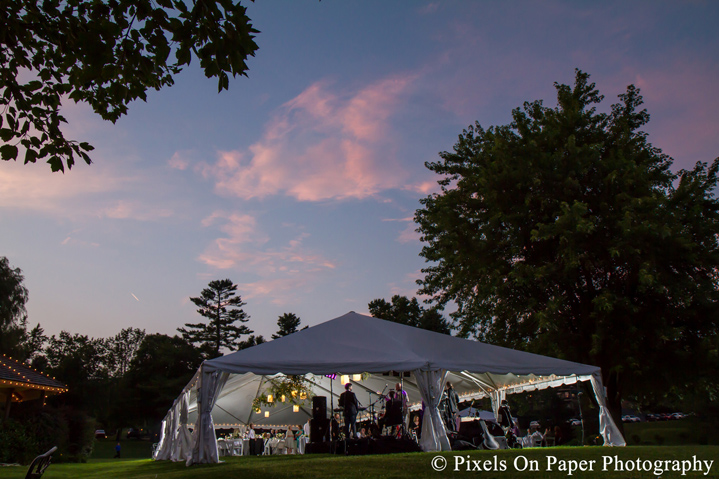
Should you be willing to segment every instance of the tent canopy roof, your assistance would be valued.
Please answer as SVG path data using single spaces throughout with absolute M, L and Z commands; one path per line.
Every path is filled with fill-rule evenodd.
M 465 371 L 479 374 L 502 375 L 566 376 L 577 375 L 590 375 L 599 371 L 598 367 L 548 357 L 437 333 L 356 313 L 350 312 L 337 318 L 278 339 L 207 361 L 203 364 L 207 371 L 218 370 L 235 374 L 250 373 L 265 375 L 280 373 L 295 375 L 309 373 L 321 375 L 341 372 L 346 373 L 427 370 Z

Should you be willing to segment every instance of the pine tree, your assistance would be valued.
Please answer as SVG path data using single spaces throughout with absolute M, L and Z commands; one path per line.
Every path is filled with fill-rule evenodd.
M 198 306 L 198 313 L 209 320 L 209 323 L 185 324 L 185 328 L 177 328 L 183 338 L 207 351 L 207 355 L 211 357 L 217 357 L 221 355 L 221 349 L 226 348 L 232 351 L 239 350 L 240 336 L 254 332 L 243 324 L 237 325 L 235 323 L 246 323 L 250 317 L 241 309 L 246 303 L 242 302 L 241 297 L 236 295 L 237 286 L 230 279 L 211 281 L 198 297 L 190 297 L 191 301 Z
M 272 339 L 277 339 L 284 336 L 297 332 L 299 326 L 301 322 L 300 318 L 293 313 L 285 313 L 278 318 L 277 323 L 279 329 L 276 333 L 272 335 Z

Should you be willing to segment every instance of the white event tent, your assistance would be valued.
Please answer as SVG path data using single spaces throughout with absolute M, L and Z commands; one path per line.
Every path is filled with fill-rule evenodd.
M 276 400 L 274 407 L 267 409 L 269 417 L 252 410 L 252 401 L 282 375 L 303 375 L 311 383 L 314 394 L 328 397 L 328 407 L 337 404 L 337 397 L 344 390 L 339 374 L 370 374 L 353 383 L 358 399 L 365 407 L 377 399 L 377 392 L 393 387 L 400 379 L 395 371 L 399 372 L 410 402 L 418 409 L 424 401 L 427 413 L 423 417 L 421 446 L 424 451 L 450 450 L 450 446 L 438 407 L 446 381 L 451 381 L 461 400 L 490 396 L 495 414 L 501 401 L 509 394 L 570 384 L 590 380 L 600 409 L 600 431 L 606 445 L 624 446 L 625 442 L 607 408 L 600 368 L 450 336 L 350 312 L 340 317 L 275 340 L 204 362 L 170 409 L 163 422 L 160 442 L 154 456 L 156 460 L 184 461 L 188 464 L 219 462 L 215 428 L 231 428 L 251 423 L 259 425 L 302 425 L 311 414 L 311 402 L 294 412 L 291 404 Z M 190 436 L 188 425 L 193 424 L 194 428 Z

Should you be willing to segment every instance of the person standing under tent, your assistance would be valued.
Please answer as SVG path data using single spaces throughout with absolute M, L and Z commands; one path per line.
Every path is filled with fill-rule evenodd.
M 413 420 L 410 427 L 410 433 L 414 440 L 418 443 L 421 438 L 421 426 L 419 413 L 418 415 L 414 415 Z
M 444 402 L 441 408 L 443 413 L 443 419 L 448 431 L 457 432 L 457 421 L 456 421 L 459 410 L 459 400 L 458 395 L 454 389 L 450 381 L 446 381 L 445 390 L 442 396 L 441 402 Z
M 330 438 L 332 442 L 339 440 L 341 419 L 339 413 L 335 413 L 332 418 L 330 429 Z
M 401 402 L 401 414 L 403 430 L 405 433 L 409 425 L 408 422 L 409 404 L 408 397 L 407 393 L 403 389 L 402 383 L 396 383 L 395 388 L 395 398 Z
M 291 425 L 288 425 L 286 430 L 285 441 L 285 454 L 296 454 L 296 443 L 294 433 Z
M 345 386 L 345 391 L 340 395 L 338 405 L 343 408 L 345 425 L 344 428 L 346 438 L 354 438 L 356 435 L 356 420 L 359 408 L 359 404 L 355 395 L 352 391 L 352 384 L 348 382 Z

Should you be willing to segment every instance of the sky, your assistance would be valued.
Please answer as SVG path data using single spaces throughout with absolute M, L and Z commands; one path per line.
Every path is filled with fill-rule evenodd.
M 549 106 L 556 105 L 554 82 L 572 84 L 576 67 L 590 74 L 609 106 L 631 83 L 639 86 L 652 121 L 644 128 L 651 143 L 672 157 L 676 170 L 719 157 L 719 1 L 512 1 L 261 0 L 247 5 L 260 48 L 249 64 L 248 77 L 231 78 L 229 90 L 217 94 L 217 79 L 207 79 L 195 62 L 176 77 L 174 87 L 149 92 L 147 102 L 132 102 L 127 115 L 114 124 L 100 120 L 86 105 L 65 102 L 62 111 L 67 120 L 66 137 L 93 144 L 93 165 L 80 163 L 64 174 L 51 172 L 47 164 L 0 163 L 0 255 L 22 270 L 29 293 L 28 320 L 55 335 L 61 331 L 108 338 L 127 326 L 172 335 L 185 323 L 202 321 L 191 301 L 212 280 L 229 278 L 237 284 L 252 331 L 270 338 L 282 313 L 296 313 L 305 325 L 315 325 L 351 311 L 367 314 L 369 301 L 398 294 L 414 297 L 425 261 L 412 219 L 421 199 L 438 190 L 437 177 L 424 166 L 452 148 L 462 130 L 476 121 L 485 127 L 510 123 L 512 109 L 541 98 Z

